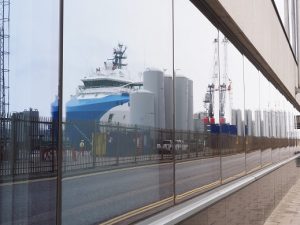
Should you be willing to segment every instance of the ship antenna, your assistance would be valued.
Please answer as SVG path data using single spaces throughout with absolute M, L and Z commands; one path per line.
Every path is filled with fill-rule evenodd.
M 113 51 L 113 55 L 115 56 L 111 59 L 107 59 L 110 60 L 111 60 L 113 64 L 113 68 L 112 68 L 113 70 L 118 69 L 122 69 L 123 66 L 127 66 L 127 64 L 124 64 L 122 60 L 125 59 L 127 59 L 127 56 L 125 56 L 125 53 L 127 49 L 127 47 L 122 44 L 119 43 L 118 46 L 118 48 L 114 48 Z M 124 46 L 124 50 L 123 48 Z

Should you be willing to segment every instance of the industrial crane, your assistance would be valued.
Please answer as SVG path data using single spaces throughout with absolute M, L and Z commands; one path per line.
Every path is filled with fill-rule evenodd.
M 10 12 L 10 0 L 0 0 L 0 117 L 3 117 L 9 113 L 9 36 L 9 24 L 10 18 L 9 20 Z
M 7 142 L 7 127 L 4 119 L 8 115 L 9 111 L 9 41 L 10 33 L 9 35 L 10 7 L 10 0 L 0 0 L 0 152 L 6 146 Z
M 204 123 L 208 124 L 209 123 L 213 124 L 215 123 L 214 114 L 214 96 L 216 89 L 218 86 L 219 69 L 218 50 L 218 40 L 217 38 L 213 40 L 214 47 L 215 45 L 214 52 L 213 70 L 211 84 L 208 84 L 207 91 L 205 95 L 204 104 L 207 111 L 207 114 L 205 118 L 204 119 Z
M 226 123 L 225 115 L 226 97 L 226 92 L 230 93 L 229 94 L 230 107 L 232 107 L 231 82 L 228 76 L 227 69 L 227 50 L 228 40 L 225 36 L 222 41 L 224 50 L 224 67 L 223 71 L 222 80 L 219 85 L 219 56 L 218 58 L 219 52 L 218 53 L 219 44 L 219 40 L 216 38 L 213 43 L 215 47 L 214 48 L 214 55 L 213 68 L 212 79 L 211 84 L 208 84 L 207 90 L 204 101 L 205 107 L 207 111 L 207 115 L 204 119 L 204 123 L 209 124 L 215 124 L 214 101 L 214 96 L 216 91 L 219 91 L 219 100 L 220 104 L 219 115 L 219 123 L 222 124 Z

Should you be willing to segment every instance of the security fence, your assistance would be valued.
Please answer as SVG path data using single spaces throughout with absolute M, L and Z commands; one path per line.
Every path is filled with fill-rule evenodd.
M 172 130 L 122 125 L 118 123 L 112 124 L 95 122 L 75 121 L 67 121 L 63 123 L 64 138 L 63 145 L 63 163 L 62 167 L 64 175 L 75 174 L 84 170 L 89 169 L 103 170 L 127 166 L 145 165 L 150 163 L 161 163 L 173 161 L 188 160 L 235 155 L 244 153 L 247 154 L 258 150 L 263 151 L 270 149 L 288 149 L 297 145 L 296 139 L 258 137 L 250 136 L 240 136 L 229 134 L 213 134 L 208 130 L 200 132 L 194 131 L 176 131 L 174 138 Z M 40 117 L 31 113 L 30 115 L 16 113 L 0 118 L 0 142 L 0 175 L 2 179 L 13 176 L 30 175 L 34 177 L 55 175 L 57 171 L 56 159 L 57 151 L 57 122 L 50 118 Z

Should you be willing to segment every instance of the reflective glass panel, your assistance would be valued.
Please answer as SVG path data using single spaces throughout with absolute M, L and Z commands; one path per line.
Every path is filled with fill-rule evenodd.
M 184 200 L 220 184 L 220 161 L 218 145 L 219 131 L 219 120 L 218 111 L 219 105 L 218 98 L 219 92 L 217 91 L 219 84 L 219 65 L 218 50 L 219 46 L 218 31 L 193 4 L 186 0 L 175 1 L 175 35 L 175 66 L 175 130 L 175 155 L 176 163 L 175 168 L 176 198 L 177 202 Z
M 121 1 L 113 0 L 90 0 L 86 1 L 74 0 L 65 0 L 64 47 L 64 144 L 63 173 L 63 224 L 93 224 L 101 222 L 114 223 L 122 221 L 133 222 L 141 216 L 145 216 L 169 206 L 173 204 L 173 168 L 171 150 L 171 134 L 172 124 L 166 124 L 165 116 L 170 120 L 172 113 L 169 107 L 172 102 L 172 9 L 170 0 L 127 0 Z M 167 97 L 165 98 L 165 79 Z
M 7 1 L 1 1 L 1 35 L 0 39 L 1 45 L 0 49 L 1 59 L 1 95 L 6 97 L 1 98 L 0 131 L 0 224 L 55 224 L 56 216 L 56 181 L 57 167 L 56 163 L 58 126 L 57 125 L 58 106 L 57 102 L 58 88 L 58 53 L 59 49 L 58 40 L 59 27 L 58 20 L 59 5 L 57 0 L 26 0 L 22 1 L 11 1 L 10 6 Z
M 244 88 L 244 69 L 243 56 L 227 38 L 222 33 L 219 38 L 220 42 L 219 50 L 220 52 L 220 63 L 221 67 L 220 72 L 219 102 L 220 106 L 219 108 L 220 126 L 220 136 L 222 142 L 220 146 L 221 158 L 222 182 L 225 183 L 243 175 L 245 172 L 245 131 L 244 126 L 245 122 L 244 109 L 245 99 Z
M 260 135 L 261 137 L 261 121 L 262 117 L 260 107 L 260 79 L 258 71 L 250 61 L 245 57 L 244 60 L 244 70 L 245 92 L 245 110 L 244 114 L 245 118 L 245 125 L 244 123 L 245 130 L 245 134 L 246 140 L 245 138 L 246 158 L 246 168 L 247 174 L 258 169 L 261 167 L 261 144 L 262 146 Z

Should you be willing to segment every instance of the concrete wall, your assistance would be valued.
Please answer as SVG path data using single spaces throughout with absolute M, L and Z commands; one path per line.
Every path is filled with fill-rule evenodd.
M 215 204 L 210 206 L 202 211 L 179 223 L 181 225 L 208 225 L 212 224 L 216 225 L 231 224 L 241 224 L 262 225 L 267 219 L 277 205 L 293 185 L 299 178 L 299 166 L 293 161 L 276 170 L 244 188 L 223 199 Z
M 298 69 L 297 64 L 275 9 L 271 0 L 191 0 L 212 22 L 231 40 L 242 53 L 246 55 L 271 82 L 300 110 L 300 95 L 296 99 L 295 88 L 298 83 Z
M 297 83 L 297 65 L 277 15 L 271 0 L 241 0 L 237 1 L 231 0 L 219 0 L 220 3 L 236 23 L 245 35 L 273 70 L 277 76 L 282 82 L 293 96 L 295 96 L 295 87 Z

